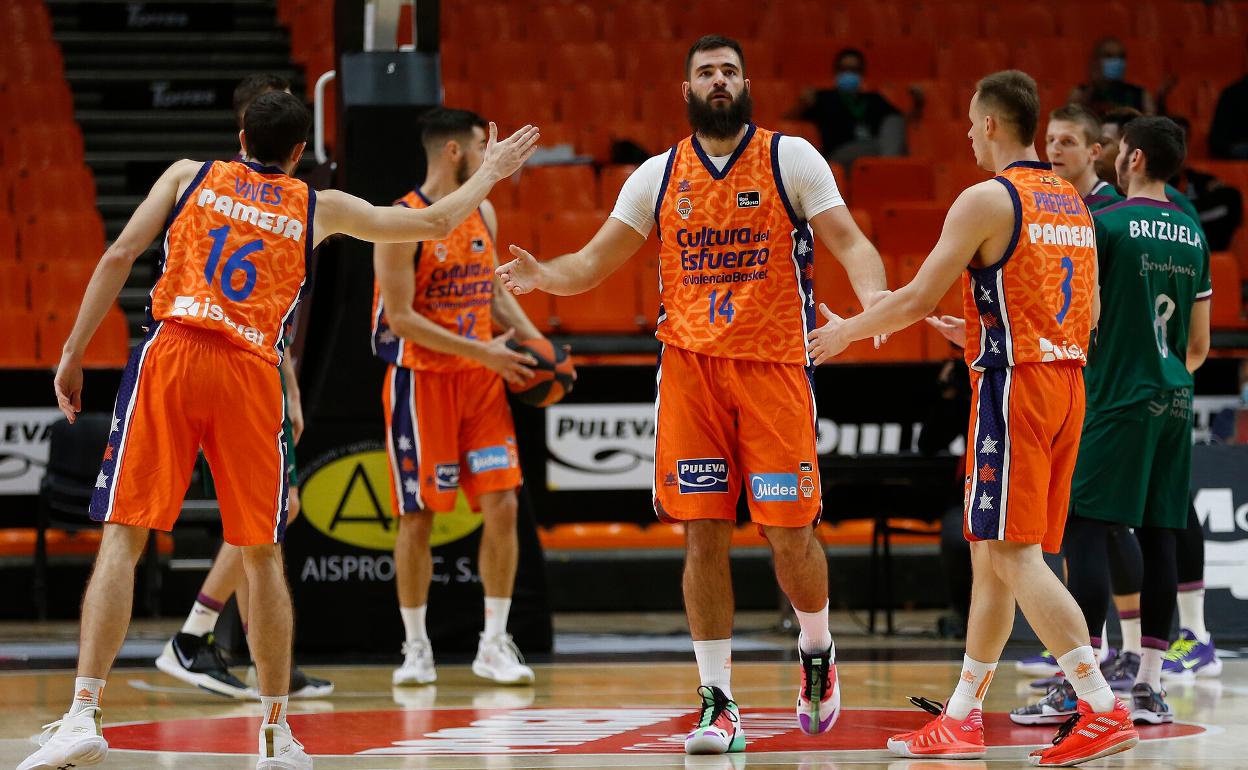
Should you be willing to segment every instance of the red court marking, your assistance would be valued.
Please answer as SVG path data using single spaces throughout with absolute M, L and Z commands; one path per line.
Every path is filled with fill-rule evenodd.
M 696 711 L 659 707 L 616 709 L 474 709 L 361 711 L 289 716 L 290 724 L 311 755 L 370 755 L 553 754 L 679 753 Z M 792 710 L 771 708 L 745 710 L 743 717 L 750 753 L 884 749 L 888 737 L 898 732 L 916 729 L 931 717 L 918 710 L 864 709 L 845 710 L 829 734 L 809 737 L 798 730 Z M 112 749 L 202 753 L 253 754 L 259 717 L 239 717 L 175 720 L 106 727 L 104 733 Z M 1022 746 L 1048 744 L 1057 727 L 1023 727 L 1013 724 L 1004 713 L 985 714 L 985 724 L 989 746 Z M 1202 734 L 1206 728 L 1191 723 L 1141 727 L 1143 740 L 1156 740 Z

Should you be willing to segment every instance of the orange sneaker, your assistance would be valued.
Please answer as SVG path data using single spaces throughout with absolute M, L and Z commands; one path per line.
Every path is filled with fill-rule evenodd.
M 1139 741 L 1139 736 L 1133 725 L 1131 714 L 1121 700 L 1116 700 L 1114 710 L 1096 714 L 1086 702 L 1079 700 L 1076 714 L 1059 728 L 1052 746 L 1031 752 L 1029 759 L 1033 766 L 1050 767 L 1067 767 L 1125 751 L 1135 746 Z
M 892 753 L 907 758 L 977 759 L 985 756 L 986 752 L 981 709 L 973 709 L 965 720 L 956 720 L 945 714 L 943 705 L 925 698 L 912 697 L 910 702 L 934 715 L 935 719 L 916 731 L 896 735 L 889 739 L 887 746 Z

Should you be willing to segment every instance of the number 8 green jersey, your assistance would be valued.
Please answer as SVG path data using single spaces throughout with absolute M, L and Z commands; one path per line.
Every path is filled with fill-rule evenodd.
M 1186 354 L 1192 309 L 1196 302 L 1211 298 L 1210 253 L 1198 223 L 1172 203 L 1137 197 L 1124 200 L 1094 212 L 1100 273 L 1101 314 L 1086 373 L 1088 410 L 1107 411 L 1148 401 L 1159 392 L 1193 386 L 1193 378 L 1186 368 Z

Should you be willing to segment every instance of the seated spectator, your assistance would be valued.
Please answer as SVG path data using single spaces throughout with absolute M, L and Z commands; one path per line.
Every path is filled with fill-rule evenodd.
M 900 156 L 906 154 L 906 120 L 920 117 L 924 101 L 922 93 L 917 87 L 910 88 L 914 102 L 911 112 L 905 115 L 878 92 L 862 90 L 865 62 L 863 52 L 848 47 L 837 54 L 835 67 L 836 89 L 807 89 L 802 96 L 801 103 L 788 113 L 787 118 L 813 122 L 820 133 L 823 154 L 830 160 L 849 168 L 855 158 L 867 156 Z
M 1128 107 L 1150 115 L 1155 113 L 1155 104 L 1152 96 L 1144 87 L 1126 82 L 1127 54 L 1122 42 L 1113 37 L 1105 37 L 1095 44 L 1089 66 L 1089 82 L 1076 86 L 1071 92 L 1069 101 L 1085 105 L 1102 116 L 1117 107 Z
M 1248 160 L 1248 75 L 1226 87 L 1221 93 L 1217 102 L 1209 134 L 1209 147 L 1211 156 L 1216 159 L 1237 160 Z
M 1170 184 L 1190 200 L 1199 216 L 1199 223 L 1203 229 L 1210 249 L 1214 251 L 1229 251 L 1235 230 L 1240 226 L 1243 216 L 1243 200 L 1241 191 L 1222 182 L 1213 175 L 1193 170 L 1185 163 Z M 1174 117 L 1175 122 L 1181 126 L 1185 133 L 1190 133 L 1190 125 L 1186 118 Z

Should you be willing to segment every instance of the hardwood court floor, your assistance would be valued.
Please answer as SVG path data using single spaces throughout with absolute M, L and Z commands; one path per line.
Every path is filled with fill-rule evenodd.
M 746 755 L 688 758 L 679 753 L 679 738 L 690 721 L 697 673 L 692 665 L 677 663 L 576 663 L 538 666 L 535 687 L 502 688 L 479 685 L 465 666 L 440 666 L 438 684 L 425 688 L 391 688 L 389 666 L 309 668 L 337 681 L 337 692 L 327 700 L 297 702 L 290 720 L 322 769 L 429 768 L 440 770 L 637 767 L 730 770 L 741 768 L 828 770 L 847 767 L 920 770 L 1025 767 L 1027 747 L 1049 741 L 1053 728 L 1013 728 L 1003 716 L 988 719 L 989 744 L 1014 744 L 990 750 L 987 761 L 951 763 L 894 759 L 879 748 L 891 732 L 913 726 L 926 717 L 905 704 L 911 694 L 943 699 L 957 674 L 957 664 L 940 662 L 843 663 L 839 668 L 847 710 L 831 733 L 814 739 L 797 733 L 791 709 L 797 674 L 793 663 L 740 663 L 734 668 L 734 687 L 751 747 Z M 226 701 L 188 688 L 152 670 L 121 670 L 114 674 L 105 693 L 106 734 L 114 748 L 103 768 L 251 769 L 259 705 Z M 1229 660 L 1220 679 L 1171 688 L 1171 703 L 1183 726 L 1143 729 L 1144 742 L 1131 752 L 1089 766 L 1123 768 L 1248 768 L 1248 660 Z M 28 741 L 42 723 L 58 716 L 70 698 L 73 674 L 63 671 L 16 671 L 0 674 L 0 767 L 14 767 L 33 747 Z M 988 711 L 1003 712 L 1032 696 L 1024 680 L 1006 663 L 989 693 Z

